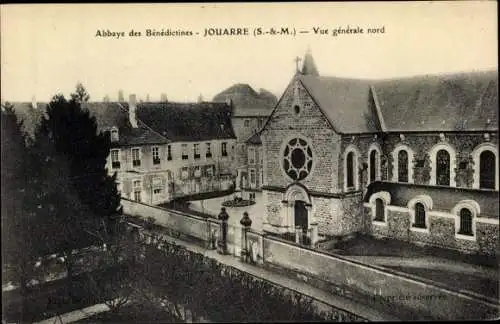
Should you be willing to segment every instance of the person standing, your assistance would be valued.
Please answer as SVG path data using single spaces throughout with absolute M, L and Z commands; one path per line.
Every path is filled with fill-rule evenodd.
M 222 235 L 221 239 L 220 246 L 221 249 L 223 254 L 227 254 L 227 238 L 228 222 L 229 216 L 226 211 L 226 210 L 223 206 L 218 216 L 218 219 L 221 220 L 221 226 L 222 232 L 221 230 Z

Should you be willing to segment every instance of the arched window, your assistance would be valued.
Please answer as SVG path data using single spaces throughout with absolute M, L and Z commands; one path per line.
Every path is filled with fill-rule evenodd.
M 460 221 L 460 225 L 458 233 L 459 234 L 472 236 L 473 235 L 472 226 L 472 212 L 467 208 L 462 208 L 459 213 Z
M 373 183 L 376 179 L 377 173 L 377 167 L 378 153 L 376 150 L 372 150 L 370 153 L 370 167 L 369 171 L 370 175 L 369 181 Z
M 426 213 L 425 206 L 421 203 L 416 203 L 415 206 L 415 222 L 413 226 L 419 228 L 426 228 Z
M 347 187 L 350 188 L 354 187 L 354 154 L 353 152 L 349 152 L 347 155 L 346 159 L 347 177 L 346 182 L 347 180 Z
M 495 171 L 496 167 L 495 163 L 496 158 L 494 153 L 489 150 L 485 150 L 480 154 L 479 177 L 479 187 L 486 189 L 495 189 L 496 173 Z
M 375 221 L 385 221 L 384 217 L 385 213 L 384 208 L 385 208 L 383 200 L 379 198 L 378 197 L 375 201 Z
M 409 173 L 408 166 L 409 168 L 408 163 L 409 161 L 408 156 L 408 152 L 405 150 L 400 150 L 398 153 L 398 182 L 408 182 L 408 171 Z
M 437 152 L 436 159 L 436 184 L 438 185 L 449 186 L 450 184 L 450 155 L 447 150 L 442 149 Z

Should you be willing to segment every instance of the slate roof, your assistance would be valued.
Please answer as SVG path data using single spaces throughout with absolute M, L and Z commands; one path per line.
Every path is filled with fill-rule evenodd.
M 161 134 L 171 141 L 198 141 L 220 139 L 234 139 L 236 138 L 231 121 L 231 106 L 224 103 L 203 102 L 195 103 L 157 102 L 159 103 L 141 103 L 137 105 L 137 114 L 138 118 L 158 134 Z
M 360 133 L 381 131 L 398 132 L 459 131 L 498 130 L 498 75 L 496 71 L 484 71 L 450 74 L 417 76 L 397 79 L 379 80 L 339 78 L 296 74 L 298 78 L 322 110 L 335 129 L 341 133 Z
M 354 133 L 377 132 L 378 128 L 376 124 L 377 117 L 375 109 L 370 103 L 370 81 L 363 80 L 331 77 L 318 77 L 310 75 L 297 75 L 298 78 L 322 110 L 333 126 L 335 130 L 341 133 Z
M 270 115 L 277 102 L 276 96 L 264 89 L 260 89 L 259 94 L 250 86 L 248 84 L 238 83 L 228 88 L 216 95 L 213 99 L 214 102 L 226 102 L 229 98 L 232 102 L 233 107 L 232 116 L 235 117 L 266 117 Z
M 157 133 L 140 120 L 138 120 L 138 128 L 133 128 L 129 122 L 128 111 L 129 107 L 128 103 L 120 102 L 87 102 L 83 107 L 89 110 L 90 114 L 95 117 L 100 131 L 106 131 L 115 125 L 119 130 L 119 140 L 117 144 L 121 146 L 140 145 L 162 144 L 169 142 L 167 138 Z
M 441 131 L 482 130 L 498 130 L 498 73 L 494 71 L 485 71 L 442 75 L 427 75 L 394 80 L 382 80 L 373 85 L 384 121 L 389 131 L 424 131 L 437 130 Z

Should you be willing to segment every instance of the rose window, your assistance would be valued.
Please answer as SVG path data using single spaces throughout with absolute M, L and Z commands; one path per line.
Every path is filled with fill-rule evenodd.
M 294 180 L 301 180 L 307 177 L 311 170 L 312 166 L 313 158 L 311 149 L 305 140 L 296 138 L 289 141 L 286 146 L 283 153 L 283 168 L 287 175 Z

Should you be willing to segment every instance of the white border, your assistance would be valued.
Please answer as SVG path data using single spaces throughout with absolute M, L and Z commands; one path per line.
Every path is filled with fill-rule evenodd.
M 343 158 L 344 182 L 343 187 L 345 192 L 359 190 L 359 160 L 360 154 L 358 149 L 356 145 L 350 143 L 344 151 Z M 353 159 L 354 165 L 353 167 L 354 187 L 347 187 L 347 155 L 352 152 L 354 155 Z
M 403 150 L 407 151 L 408 155 L 408 183 L 414 183 L 413 174 L 414 169 L 413 171 L 414 152 L 408 145 L 404 144 L 398 144 L 392 153 L 393 160 L 392 175 L 392 181 L 395 182 L 399 182 L 398 179 L 398 174 L 399 166 L 398 155 L 399 151 Z
M 387 212 L 389 208 L 391 201 L 391 197 L 389 192 L 384 191 L 380 191 L 371 195 L 369 199 L 369 203 L 367 207 L 371 207 L 371 216 L 372 224 L 377 225 L 383 226 L 387 226 Z M 376 199 L 380 199 L 383 201 L 384 205 L 384 221 L 381 221 L 375 220 L 376 214 L 376 202 L 375 204 Z
M 449 144 L 445 142 L 441 142 L 433 146 L 429 152 L 431 162 L 430 181 L 430 185 L 436 185 L 436 169 L 437 155 L 438 151 L 443 150 L 447 151 L 450 156 L 450 182 L 449 187 L 456 187 L 456 179 L 455 181 L 456 173 L 456 152 L 454 148 Z
M 427 195 L 418 195 L 410 200 L 407 205 L 410 216 L 411 221 L 410 226 L 410 230 L 412 231 L 425 233 L 429 233 L 430 229 L 429 214 L 433 207 L 433 202 L 431 197 Z M 414 227 L 416 214 L 415 211 L 415 204 L 420 203 L 424 206 L 425 214 L 425 228 Z
M 368 176 L 367 183 L 368 185 L 371 181 L 371 155 L 372 151 L 376 151 L 377 153 L 375 161 L 376 166 L 375 167 L 375 181 L 377 181 L 381 179 L 381 159 L 382 151 L 380 146 L 378 142 L 373 142 L 370 146 L 368 150 L 367 162 L 368 166 Z
M 499 190 L 499 178 L 498 180 L 499 172 L 499 168 L 498 153 L 497 148 L 494 144 L 490 143 L 482 143 L 475 148 L 471 155 L 472 155 L 474 164 L 473 169 L 474 170 L 473 177 L 473 188 L 480 189 L 480 156 L 483 152 L 488 150 L 492 152 L 495 156 L 495 190 Z M 489 189 L 484 189 L 487 190 Z
M 472 200 L 463 200 L 458 203 L 452 208 L 451 212 L 455 217 L 455 237 L 458 239 L 468 240 L 471 241 L 475 241 L 477 237 L 476 232 L 476 221 L 477 217 L 480 213 L 480 205 L 476 201 Z M 464 207 L 470 210 L 472 214 L 472 236 L 460 234 L 458 232 L 460 229 L 460 212 Z

